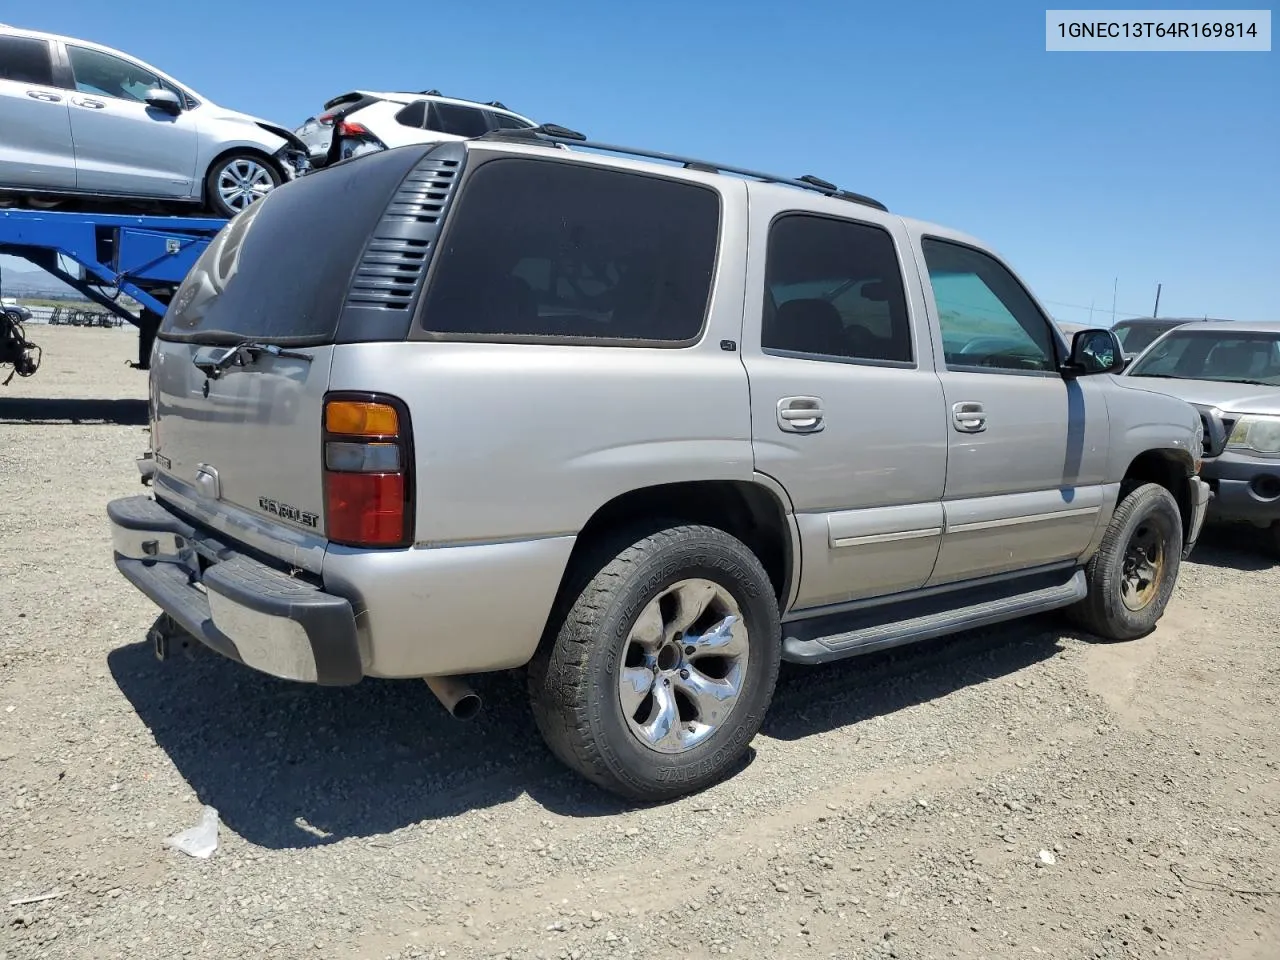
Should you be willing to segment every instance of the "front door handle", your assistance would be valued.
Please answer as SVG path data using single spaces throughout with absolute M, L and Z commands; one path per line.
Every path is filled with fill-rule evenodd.
M 72 102 L 79 106 L 94 109 L 103 109 L 106 105 L 101 101 L 84 98 L 73 98 Z
M 958 431 L 969 433 L 983 432 L 986 428 L 986 417 L 983 405 L 978 402 L 958 402 L 952 405 L 953 424 Z
M 808 396 L 798 396 L 781 398 L 777 404 L 777 421 L 779 428 L 787 432 L 804 433 L 820 432 L 824 426 L 824 415 L 821 398 Z
M 56 103 L 61 102 L 62 98 L 60 95 L 38 90 L 28 90 L 26 92 L 28 97 L 45 102 Z

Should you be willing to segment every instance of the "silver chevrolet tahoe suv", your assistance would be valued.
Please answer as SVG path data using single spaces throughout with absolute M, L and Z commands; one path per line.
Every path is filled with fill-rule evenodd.
M 108 509 L 118 570 L 164 611 L 151 632 L 159 651 L 187 636 L 251 668 L 294 681 L 349 685 L 364 677 L 424 679 L 455 716 L 478 708 L 465 675 L 525 667 L 535 721 L 553 753 L 593 782 L 632 799 L 657 800 L 702 788 L 728 775 L 760 728 L 782 660 L 813 665 L 1044 611 L 1065 608 L 1086 631 L 1114 640 L 1137 638 L 1156 626 L 1204 517 L 1208 489 L 1197 477 L 1203 426 L 1192 406 L 1112 377 L 1124 361 L 1110 330 L 1082 330 L 1069 344 L 1025 286 L 994 252 L 959 232 L 891 214 L 882 204 L 812 177 L 789 179 L 585 141 L 562 128 L 546 126 L 445 144 L 407 146 L 333 165 L 281 187 L 231 221 L 200 258 L 165 314 L 150 366 L 150 449 L 138 462 L 152 494 L 113 501 Z

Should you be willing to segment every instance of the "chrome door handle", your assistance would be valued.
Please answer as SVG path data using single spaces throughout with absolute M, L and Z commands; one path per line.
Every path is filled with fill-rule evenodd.
M 958 431 L 969 433 L 975 433 L 984 431 L 986 427 L 986 415 L 982 404 L 978 402 L 958 402 L 952 405 L 953 424 Z
M 821 399 L 817 397 L 800 396 L 781 398 L 777 404 L 777 422 L 780 429 L 788 432 L 805 433 L 820 432 L 824 426 L 824 413 Z
M 28 97 L 46 102 L 56 103 L 61 102 L 62 98 L 61 96 L 43 91 L 35 90 L 26 91 Z
M 75 105 L 93 109 L 101 109 L 105 107 L 104 103 L 100 101 L 83 98 L 73 98 L 72 101 Z

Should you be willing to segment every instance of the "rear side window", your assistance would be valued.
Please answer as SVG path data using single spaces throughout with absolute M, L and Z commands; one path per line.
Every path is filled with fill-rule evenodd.
M 489 125 L 484 111 L 452 104 L 435 102 L 431 104 L 427 127 L 443 133 L 464 137 L 476 137 L 489 132 Z
M 0 36 L 0 80 L 46 86 L 52 86 L 54 82 L 50 47 L 47 41 L 24 37 Z
M 771 228 L 768 242 L 766 292 L 761 338 L 761 348 L 820 357 L 886 362 L 907 363 L 912 362 L 912 339 L 901 272 L 892 237 L 879 226 L 804 214 L 789 214 L 778 219 Z
M 531 125 L 510 115 L 493 113 L 490 117 L 496 129 L 528 129 Z
M 715 264 L 719 223 L 719 196 L 708 188 L 652 176 L 546 160 L 505 158 L 491 161 L 478 168 L 464 188 L 434 267 L 434 274 L 421 311 L 425 330 L 442 335 L 480 337 L 525 336 L 571 340 L 672 343 L 696 340 L 704 323 Z
M 395 119 L 402 125 L 414 128 L 422 128 L 426 126 L 427 105 L 426 101 L 416 101 L 403 108 L 395 114 Z

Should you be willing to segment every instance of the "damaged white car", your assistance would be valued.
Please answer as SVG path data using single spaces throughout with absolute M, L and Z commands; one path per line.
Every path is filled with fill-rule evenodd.
M 0 205 L 22 204 L 57 207 L 85 197 L 111 202 L 150 201 L 229 218 L 306 169 L 306 146 L 286 128 L 220 106 L 152 66 L 116 50 L 87 41 L 0 25 Z

